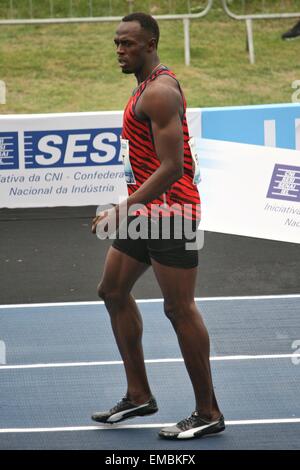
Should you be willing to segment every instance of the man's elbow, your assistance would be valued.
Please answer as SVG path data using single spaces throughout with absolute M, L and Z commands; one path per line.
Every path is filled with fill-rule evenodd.
M 163 163 L 162 166 L 164 169 L 165 181 L 169 183 L 167 184 L 172 184 L 177 181 L 183 176 L 184 172 L 183 165 L 179 164 L 168 164 L 168 165 Z
M 180 167 L 175 168 L 173 173 L 172 175 L 174 179 L 173 183 L 174 182 L 178 181 L 183 175 L 184 173 L 183 167 L 180 166 Z

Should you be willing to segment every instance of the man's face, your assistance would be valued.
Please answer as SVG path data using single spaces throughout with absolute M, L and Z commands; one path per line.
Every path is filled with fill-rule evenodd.
M 118 59 L 122 72 L 127 74 L 139 72 L 143 66 L 148 55 L 152 48 L 147 32 L 143 29 L 139 23 L 135 21 L 129 22 L 121 22 L 117 29 L 114 41 Z

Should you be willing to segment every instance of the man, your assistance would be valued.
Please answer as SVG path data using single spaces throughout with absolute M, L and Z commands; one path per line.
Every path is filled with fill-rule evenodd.
M 99 295 L 104 301 L 110 316 L 114 335 L 124 364 L 128 386 L 126 396 L 108 411 L 95 413 L 91 419 L 103 423 L 116 423 L 132 417 L 154 414 L 158 409 L 156 401 L 151 392 L 146 373 L 142 345 L 142 320 L 137 306 L 130 292 L 136 281 L 151 264 L 163 294 L 165 312 L 174 327 L 195 394 L 196 409 L 191 416 L 170 427 L 161 429 L 159 436 L 170 439 L 199 437 L 203 435 L 217 433 L 225 429 L 224 419 L 218 407 L 213 388 L 209 359 L 209 339 L 207 331 L 194 301 L 194 293 L 199 255 L 196 249 L 186 250 L 187 238 L 183 230 L 179 239 L 175 237 L 174 220 L 190 221 L 196 231 L 200 216 L 200 201 L 195 178 L 197 174 L 197 158 L 193 162 L 186 119 L 186 103 L 180 87 L 173 73 L 160 63 L 157 53 L 159 30 L 157 23 L 150 15 L 135 13 L 123 18 L 117 29 L 114 41 L 121 70 L 126 74 L 135 73 L 138 84 L 125 109 L 121 143 L 129 196 L 126 201 L 99 215 L 93 220 L 92 231 L 96 232 L 98 224 L 104 226 L 108 220 L 119 215 L 126 205 L 130 215 L 119 227 L 119 234 L 131 222 L 138 216 L 143 217 L 149 230 L 149 239 L 134 239 L 117 236 L 107 254 L 103 276 L 98 288 Z M 171 236 L 165 240 L 162 227 L 165 220 L 169 220 L 171 227 Z M 151 238 L 150 226 L 153 221 L 159 228 L 159 239 Z M 139 211 L 133 210 L 135 204 L 143 205 Z

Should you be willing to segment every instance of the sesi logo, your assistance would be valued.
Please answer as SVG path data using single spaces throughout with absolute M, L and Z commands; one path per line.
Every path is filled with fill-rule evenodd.
M 120 140 L 121 128 L 108 128 L 104 129 L 95 129 L 36 131 L 24 132 L 25 168 L 43 168 L 106 165 L 110 165 L 123 164 L 120 160 Z
M 267 195 L 267 198 L 270 198 L 284 200 L 295 202 L 300 202 L 300 166 L 295 166 L 280 164 L 275 164 L 270 184 Z
M 18 132 L 0 132 L 0 170 L 11 170 L 19 168 L 19 161 L 18 140 Z

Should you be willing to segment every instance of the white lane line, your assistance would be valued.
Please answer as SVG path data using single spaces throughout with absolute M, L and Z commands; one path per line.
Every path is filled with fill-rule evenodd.
M 153 424 L 147 424 L 125 425 L 110 425 L 88 426 L 66 427 L 38 428 L 0 428 L 0 433 L 30 433 L 53 432 L 70 432 L 98 430 L 126 429 L 143 429 L 160 428 L 165 427 L 172 426 L 176 423 L 155 423 Z M 300 418 L 282 418 L 277 419 L 268 419 L 246 420 L 241 420 L 225 421 L 226 426 L 251 425 L 276 424 L 287 424 L 300 423 Z
M 86 301 L 84 302 L 58 302 L 48 303 L 16 304 L 0 305 L 0 309 L 7 309 L 30 308 L 51 307 L 59 307 L 80 306 L 85 306 L 100 305 L 104 305 L 104 301 Z M 158 298 L 157 301 L 159 300 Z
M 48 303 L 16 304 L 0 305 L 0 309 L 30 308 L 43 307 L 53 307 L 76 306 L 103 305 L 105 303 L 102 301 L 79 301 L 77 302 L 60 302 Z M 216 301 L 239 300 L 260 300 L 281 299 L 285 299 L 300 298 L 300 294 L 291 294 L 287 295 L 269 295 L 247 296 L 206 297 L 196 297 L 195 300 L 203 302 Z M 158 298 L 154 299 L 136 299 L 136 303 L 158 303 L 163 302 L 163 298 Z
M 53 363 L 21 364 L 11 365 L 6 365 L 0 366 L 0 370 L 10 370 L 27 369 L 48 368 L 73 367 L 109 366 L 118 365 L 123 365 L 123 362 L 119 360 L 120 361 L 93 361 L 89 362 Z M 210 361 L 229 361 L 252 360 L 275 359 L 300 358 L 300 353 L 291 353 L 289 354 L 283 354 L 261 355 L 247 355 L 225 356 L 214 356 L 210 357 Z M 145 363 L 151 364 L 158 363 L 182 363 L 184 359 L 180 358 L 163 358 L 159 359 L 146 359 Z

